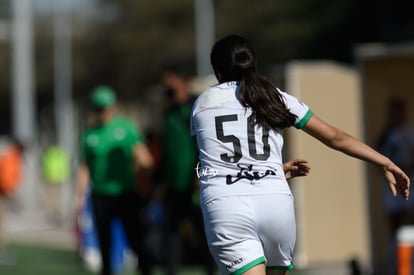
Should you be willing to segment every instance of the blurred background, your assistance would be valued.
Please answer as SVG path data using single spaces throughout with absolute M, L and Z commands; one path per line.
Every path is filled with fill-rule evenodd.
M 75 169 L 78 162 L 79 137 L 89 120 L 89 95 L 92 88 L 99 84 L 111 85 L 117 92 L 122 112 L 132 117 L 145 134 L 159 133 L 164 90 L 160 82 L 162 70 L 168 64 L 181 64 L 191 71 L 194 94 L 215 82 L 209 62 L 209 51 L 215 40 L 227 34 L 236 33 L 246 37 L 254 44 L 258 57 L 260 70 L 273 79 L 278 86 L 303 99 L 318 115 L 376 147 L 389 118 L 387 107 L 391 97 L 397 97 L 407 104 L 407 120 L 411 125 L 414 120 L 414 98 L 412 78 L 414 74 L 414 2 L 399 0 L 342 0 L 332 1 L 324 0 L 280 1 L 214 0 L 0 0 L 0 135 L 4 137 L 15 136 L 25 144 L 24 177 L 17 194 L 9 201 L 7 231 L 12 243 L 40 242 L 74 248 L 76 243 L 73 233 L 73 200 Z M 386 214 L 383 208 L 383 189 L 380 171 L 354 160 L 349 161 L 337 153 L 330 155 L 322 146 L 288 131 L 286 156 L 309 159 L 313 169 L 311 175 L 292 184 L 296 197 L 298 220 L 297 266 L 299 270 L 319 266 L 346 266 L 357 263 L 370 274 L 391 275 L 386 270 L 389 246 Z M 59 159 L 68 163 L 57 183 L 50 183 L 44 170 L 45 155 L 55 145 L 65 152 Z

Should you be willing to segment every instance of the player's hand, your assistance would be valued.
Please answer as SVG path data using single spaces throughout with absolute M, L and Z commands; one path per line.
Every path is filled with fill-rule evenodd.
M 309 174 L 310 170 L 310 166 L 309 166 L 307 161 L 302 159 L 295 159 L 285 162 L 283 165 L 283 167 L 286 179 L 290 179 L 296 177 L 305 176 Z
M 386 179 L 393 195 L 395 198 L 399 192 L 401 196 L 407 201 L 409 197 L 410 181 L 409 177 L 398 167 L 393 163 L 391 162 L 390 164 L 384 167 L 383 167 Z

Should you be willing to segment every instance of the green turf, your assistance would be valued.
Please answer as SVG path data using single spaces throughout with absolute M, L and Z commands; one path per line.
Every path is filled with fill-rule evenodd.
M 9 250 L 16 258 L 16 262 L 11 265 L 0 265 L 0 274 L 3 275 L 93 275 L 94 273 L 89 272 L 84 268 L 80 259 L 74 250 L 37 245 L 17 244 L 12 244 L 9 246 Z M 186 267 L 177 275 L 204 275 L 201 269 L 196 267 Z M 310 275 L 309 273 L 296 271 L 291 271 L 288 275 Z M 130 270 L 127 270 L 118 275 L 132 275 L 136 274 Z M 160 269 L 157 269 L 154 275 L 163 275 Z
M 66 249 L 37 246 L 16 244 L 9 246 L 9 251 L 16 259 L 15 264 L 5 265 L 0 265 L 0 274 L 9 275 L 35 275 L 39 274 L 46 275 L 69 275 L 73 274 L 82 275 L 89 275 L 93 273 L 86 272 L 81 263 L 79 258 L 75 252 Z
M 47 247 L 39 245 L 14 244 L 10 245 L 8 250 L 16 257 L 16 263 L 9 265 L 0 265 L 0 274 L 3 275 L 93 275 L 94 273 L 89 272 L 84 268 L 80 259 L 75 251 L 68 249 L 51 247 Z M 203 275 L 202 271 L 196 267 L 185 267 L 179 275 Z M 131 270 L 127 270 L 117 275 L 131 275 L 136 274 Z M 154 275 L 163 275 L 159 268 L 155 270 Z

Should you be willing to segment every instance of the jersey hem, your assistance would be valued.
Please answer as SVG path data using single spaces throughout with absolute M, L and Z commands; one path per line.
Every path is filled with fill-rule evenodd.
M 244 192 L 229 194 L 224 194 L 218 195 L 214 197 L 206 199 L 201 199 L 200 204 L 200 205 L 202 208 L 209 203 L 217 199 L 219 199 L 225 197 L 245 196 L 255 196 L 268 195 L 277 194 L 288 195 L 292 196 L 292 192 L 289 188 L 288 190 L 276 190 L 271 192 L 267 191 L 259 192 L 252 193 Z

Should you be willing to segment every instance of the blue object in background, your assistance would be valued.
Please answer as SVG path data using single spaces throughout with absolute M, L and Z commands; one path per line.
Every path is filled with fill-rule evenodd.
M 124 260 L 128 247 L 126 237 L 123 230 L 122 223 L 117 219 L 113 221 L 112 226 L 112 254 L 111 256 L 113 271 L 117 272 L 122 270 L 124 267 Z
M 99 250 L 99 243 L 95 226 L 92 214 L 92 205 L 90 196 L 88 194 L 85 207 L 81 216 L 80 225 L 80 236 L 81 240 L 80 242 L 81 256 L 85 262 L 86 267 L 91 271 L 96 272 L 100 271 L 101 262 Z M 121 272 L 125 265 L 125 256 L 127 251 L 129 250 L 125 234 L 123 230 L 122 223 L 117 219 L 115 219 L 112 224 L 112 228 L 111 229 L 112 233 L 111 256 L 112 267 L 114 272 Z
M 149 203 L 147 207 L 147 213 L 152 223 L 158 224 L 162 224 L 164 222 L 165 216 L 165 212 L 163 206 L 160 202 L 154 200 Z

